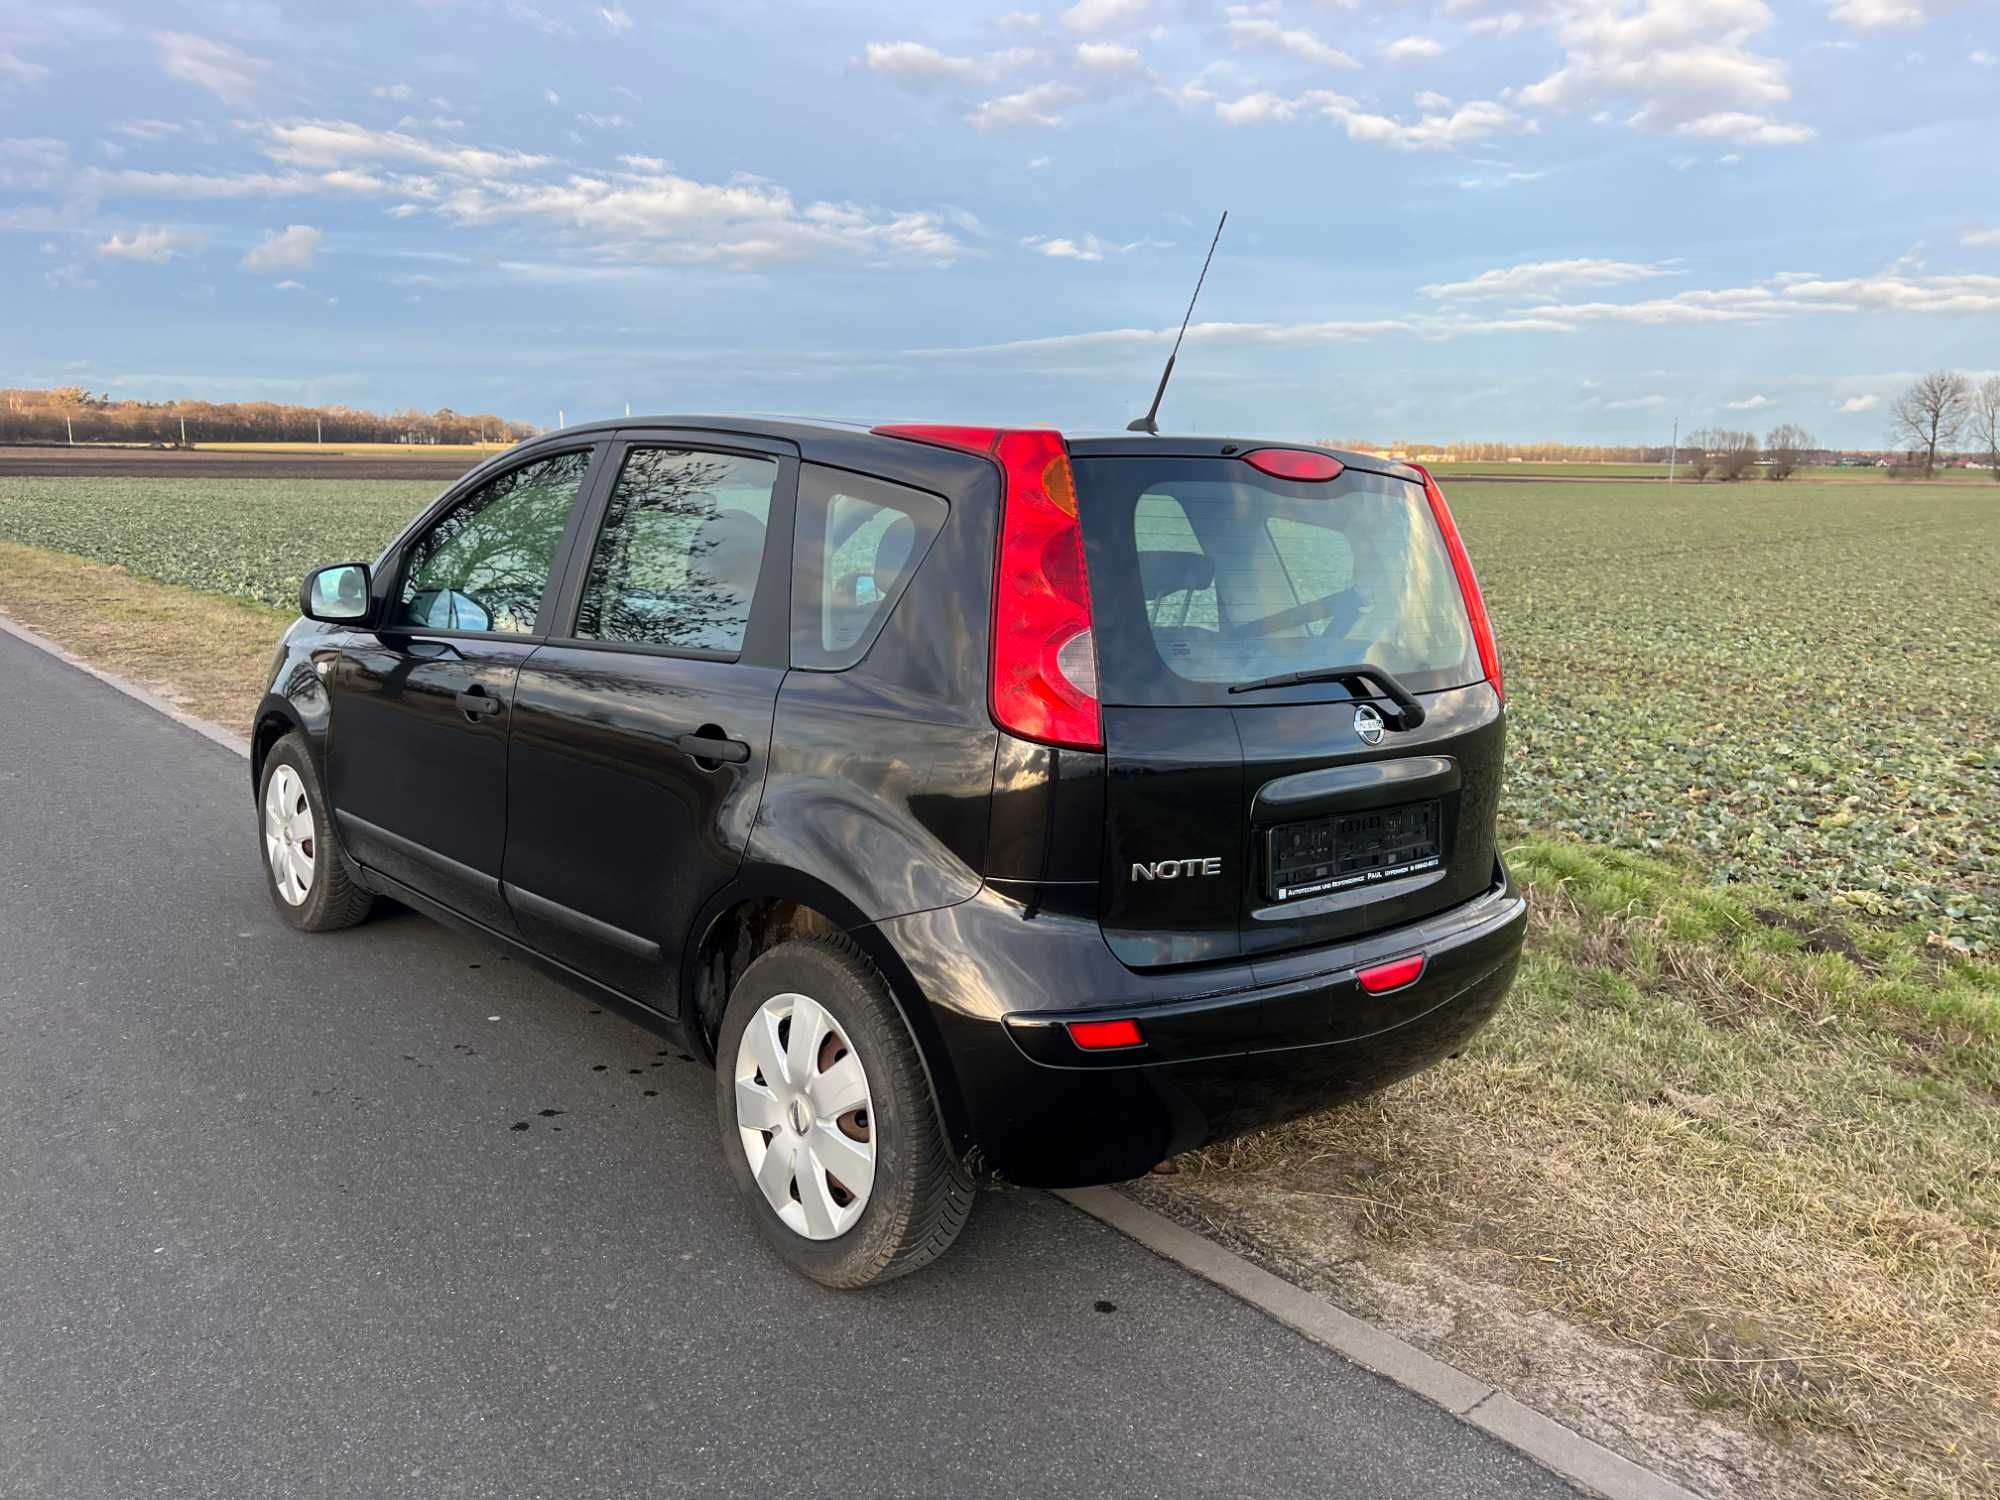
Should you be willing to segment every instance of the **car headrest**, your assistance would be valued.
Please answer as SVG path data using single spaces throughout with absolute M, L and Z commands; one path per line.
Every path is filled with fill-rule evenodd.
M 745 602 L 753 596 L 764 548 L 766 525 L 742 510 L 721 510 L 703 524 L 691 556 L 692 571 L 698 572 L 715 592 L 729 594 Z
M 1144 597 L 1149 602 L 1182 590 L 1199 591 L 1208 587 L 1214 579 L 1214 562 L 1204 553 L 1173 550 L 1140 550 L 1137 555 Z

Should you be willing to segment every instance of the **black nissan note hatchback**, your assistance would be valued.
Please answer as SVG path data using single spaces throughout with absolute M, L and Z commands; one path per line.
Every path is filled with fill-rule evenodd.
M 1495 849 L 1504 731 L 1501 668 L 1483 603 L 1442 494 L 1421 468 L 1314 448 L 1213 439 L 690 417 L 574 427 L 515 448 L 466 475 L 371 563 L 324 567 L 308 577 L 258 712 L 252 760 L 265 865 L 278 914 L 307 931 L 353 925 L 380 895 L 510 944 L 714 1064 L 723 1157 L 779 1253 L 822 1283 L 854 1287 L 918 1268 L 953 1242 L 982 1173 L 1049 1187 L 1126 1179 L 1183 1150 L 1377 1089 L 1459 1049 L 1500 1003 L 1518 962 L 1526 914 Z

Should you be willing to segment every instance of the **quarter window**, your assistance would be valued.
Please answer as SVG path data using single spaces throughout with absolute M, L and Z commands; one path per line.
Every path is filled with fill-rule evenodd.
M 611 496 L 586 579 L 575 632 L 578 638 L 737 654 L 742 649 L 764 555 L 769 512 L 779 464 L 771 458 L 663 447 L 632 449 Z
M 396 623 L 411 627 L 519 634 L 532 632 L 561 537 L 590 465 L 591 450 L 557 455 L 505 473 L 483 485 L 440 518 L 411 548 L 397 605 Z
M 841 470 L 808 464 L 803 467 L 799 490 L 792 632 L 794 665 L 822 670 L 842 670 L 857 663 L 866 653 L 948 513 L 945 503 L 935 496 Z

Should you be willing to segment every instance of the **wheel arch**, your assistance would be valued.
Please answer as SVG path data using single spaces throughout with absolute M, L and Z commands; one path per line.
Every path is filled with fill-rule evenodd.
M 856 944 L 881 973 L 907 1029 L 916 1042 L 920 1061 L 954 1151 L 963 1158 L 977 1147 L 969 1115 L 927 997 L 889 938 L 834 888 L 799 871 L 777 866 L 745 866 L 734 881 L 709 902 L 691 928 L 699 936 L 684 948 L 680 977 L 681 1015 L 689 1042 L 711 1066 L 716 1063 L 716 1039 L 723 1011 L 737 978 L 759 954 L 786 940 L 821 933 L 842 935 Z

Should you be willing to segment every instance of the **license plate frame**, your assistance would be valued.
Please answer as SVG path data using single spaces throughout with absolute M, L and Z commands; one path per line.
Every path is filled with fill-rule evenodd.
M 1444 867 L 1442 799 L 1430 799 L 1388 807 L 1363 809 L 1274 826 L 1266 834 L 1266 896 L 1280 903 L 1364 888 L 1431 872 Z

